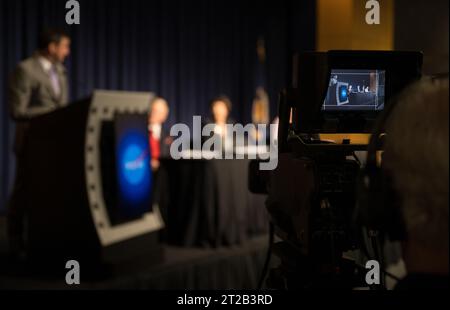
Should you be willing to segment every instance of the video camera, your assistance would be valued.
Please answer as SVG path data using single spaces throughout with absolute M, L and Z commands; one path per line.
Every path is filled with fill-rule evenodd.
M 259 171 L 255 162 L 250 166 L 249 187 L 252 192 L 268 194 L 266 205 L 272 224 L 271 229 L 282 241 L 270 246 L 273 253 L 281 259 L 281 267 L 271 270 L 267 282 L 268 286 L 273 288 L 348 287 L 367 286 L 356 262 L 360 247 L 360 240 L 353 221 L 357 192 L 357 182 L 361 164 L 355 152 L 367 150 L 368 144 L 352 141 L 351 134 L 371 134 L 378 116 L 393 102 L 391 98 L 413 81 L 421 77 L 422 54 L 418 52 L 354 51 L 331 51 L 327 52 L 308 52 L 296 54 L 293 59 L 292 86 L 282 91 L 279 98 L 278 167 L 270 172 Z M 342 143 L 321 139 L 321 134 L 350 134 Z

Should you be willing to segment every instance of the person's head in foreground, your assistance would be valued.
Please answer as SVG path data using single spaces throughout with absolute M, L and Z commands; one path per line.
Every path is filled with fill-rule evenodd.
M 400 98 L 386 125 L 387 138 L 383 156 L 383 163 L 386 170 L 392 177 L 394 188 L 399 195 L 401 209 L 406 229 L 407 237 L 403 244 L 403 255 L 408 275 L 448 276 L 449 264 L 449 232 L 448 227 L 449 215 L 449 96 L 448 77 L 439 79 L 426 78 L 409 87 Z
M 168 104 L 166 100 L 160 97 L 156 97 L 151 103 L 150 107 L 149 120 L 148 119 L 149 124 L 154 125 L 162 125 L 167 119 L 169 115 L 169 108 Z
M 68 34 L 61 30 L 51 29 L 47 29 L 40 34 L 39 40 L 38 51 L 41 55 L 45 57 L 53 63 L 63 63 L 70 53 L 70 46 L 71 42 L 70 38 Z
M 231 102 L 229 98 L 225 96 L 220 96 L 213 99 L 210 104 L 212 116 L 214 123 L 219 125 L 223 125 L 227 123 L 229 115 L 231 111 Z

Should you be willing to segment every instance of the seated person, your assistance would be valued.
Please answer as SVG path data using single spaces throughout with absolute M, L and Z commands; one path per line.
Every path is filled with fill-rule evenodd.
M 170 112 L 168 104 L 166 100 L 160 97 L 156 97 L 150 104 L 150 110 L 148 119 L 149 141 L 150 146 L 151 150 L 151 158 L 152 156 L 151 165 L 153 170 L 157 170 L 160 166 L 159 159 L 162 157 L 170 157 L 170 146 L 172 139 L 168 133 L 164 130 L 163 125 L 166 121 Z
M 167 172 L 164 166 L 161 165 L 160 159 L 170 157 L 170 146 L 172 142 L 172 137 L 165 131 L 163 126 L 167 119 L 170 111 L 167 101 L 161 97 L 157 97 L 152 100 L 148 117 L 149 144 L 151 152 L 151 166 L 154 173 L 153 194 L 153 199 L 152 204 L 158 204 L 164 222 L 167 223 L 168 219 L 168 207 L 170 202 L 169 191 L 169 182 Z M 166 228 L 160 232 L 160 241 L 165 242 L 168 238 Z
M 383 156 L 383 165 L 386 172 L 392 177 L 394 189 L 398 194 L 401 213 L 405 224 L 407 240 L 403 242 L 403 258 L 407 271 L 407 276 L 397 284 L 397 289 L 422 288 L 448 288 L 449 256 L 449 147 L 449 91 L 447 78 L 441 79 L 425 79 L 410 87 L 404 93 L 388 120 L 386 126 L 387 137 Z
M 233 146 L 233 138 L 228 136 L 227 128 L 226 125 L 234 123 L 229 116 L 232 106 L 230 99 L 227 97 L 222 95 L 215 98 L 210 102 L 211 116 L 212 118 L 207 122 L 215 125 L 214 134 L 219 135 L 223 143 L 225 149 Z

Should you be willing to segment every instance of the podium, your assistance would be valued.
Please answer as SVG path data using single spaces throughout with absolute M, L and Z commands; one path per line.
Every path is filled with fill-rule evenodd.
M 67 107 L 34 119 L 30 123 L 30 133 L 26 145 L 27 193 L 28 197 L 26 242 L 29 262 L 39 267 L 65 271 L 65 263 L 70 260 L 78 260 L 82 272 L 84 265 L 95 271 L 100 264 L 129 264 L 138 259 L 144 260 L 148 264 L 159 262 L 163 255 L 158 239 L 158 232 L 165 226 L 157 205 L 151 205 L 151 184 L 152 179 L 149 155 L 145 147 L 148 142 L 147 129 L 147 114 L 153 94 L 109 91 L 95 91 L 90 98 L 71 104 Z M 122 128 L 117 129 L 117 122 L 122 122 Z M 142 154 L 135 153 L 141 147 Z M 117 162 L 125 158 L 126 163 Z M 150 203 L 147 210 L 144 205 Z

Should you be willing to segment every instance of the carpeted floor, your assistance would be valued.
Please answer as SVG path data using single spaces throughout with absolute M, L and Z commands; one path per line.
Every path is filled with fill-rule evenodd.
M 124 268 L 105 280 L 94 282 L 83 281 L 83 272 L 81 266 L 81 286 L 69 286 L 65 283 L 65 279 L 47 279 L 32 277 L 21 271 L 21 267 L 9 264 L 6 255 L 6 246 L 4 230 L 4 218 L 0 217 L 0 275 L 0 289 L 51 289 L 154 289 L 158 290 L 167 289 L 256 289 L 263 266 L 267 248 L 268 236 L 262 236 L 255 238 L 240 246 L 226 247 L 214 249 L 164 247 L 164 261 L 158 265 L 150 266 L 142 266 L 128 270 Z

